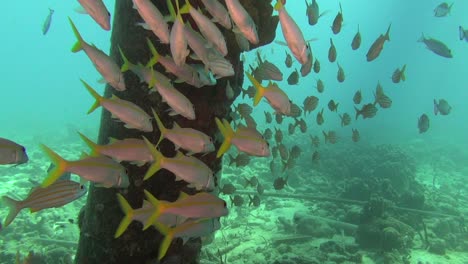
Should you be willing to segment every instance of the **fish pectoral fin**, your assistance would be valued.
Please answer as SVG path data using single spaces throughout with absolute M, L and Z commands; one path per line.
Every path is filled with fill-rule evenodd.
M 143 22 L 142 22 L 135 23 L 136 26 L 140 26 L 147 30 L 151 30 L 151 29 L 148 24 L 147 24 Z
M 97 82 L 101 84 L 104 84 L 109 83 L 105 80 L 106 79 L 102 77 L 98 79 Z
M 234 27 L 233 26 L 232 31 L 237 34 L 241 34 L 242 33 L 238 27 Z
M 287 46 L 287 43 L 283 41 L 276 40 L 275 43 L 280 45 Z
M 132 161 L 134 162 L 130 162 L 130 164 L 135 165 L 139 167 L 141 167 L 147 163 L 148 162 L 142 161 Z
M 76 13 L 83 14 L 88 14 L 88 13 L 82 6 L 78 6 L 74 8 L 74 10 Z

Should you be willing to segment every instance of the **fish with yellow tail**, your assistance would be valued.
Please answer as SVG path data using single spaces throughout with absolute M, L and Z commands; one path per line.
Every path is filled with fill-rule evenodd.
M 153 55 L 149 62 L 147 66 L 152 66 L 158 62 L 163 65 L 166 70 L 167 71 L 175 75 L 177 78 L 174 82 L 185 82 L 198 88 L 202 87 L 204 85 L 200 79 L 197 70 L 189 65 L 184 63 L 180 65 L 178 65 L 174 58 L 169 57 L 171 56 L 164 56 L 160 55 L 150 40 L 147 37 L 147 42 L 150 50 Z M 161 79 L 157 76 L 156 77 L 157 79 Z
M 221 157 L 225 153 L 227 152 L 231 145 L 235 145 L 239 151 L 241 151 L 253 156 L 266 157 L 270 156 L 270 151 L 268 142 L 262 136 L 255 128 L 239 125 L 237 130 L 234 131 L 228 121 L 224 119 L 222 120 L 215 118 L 216 123 L 220 131 L 224 138 L 224 140 L 217 153 L 217 158 Z
M 159 39 L 162 44 L 170 44 L 170 34 L 169 27 L 166 21 L 166 19 L 153 3 L 149 0 L 133 0 L 134 7 L 138 12 L 144 21 L 144 23 L 136 23 L 149 31 L 150 29 Z
M 157 145 L 161 142 L 164 137 L 169 140 L 177 147 L 175 148 L 176 152 L 179 148 L 189 151 L 188 155 L 196 153 L 206 153 L 214 151 L 215 149 L 212 138 L 208 136 L 204 133 L 194 129 L 190 128 L 181 128 L 175 121 L 172 129 L 166 128 L 159 117 L 156 112 L 152 108 L 153 115 L 155 119 L 160 132 L 160 137 L 156 145 Z
M 234 32 L 238 31 L 242 33 L 248 41 L 252 44 L 259 44 L 259 39 L 255 23 L 252 18 L 239 1 L 240 0 L 226 0 L 225 3 L 232 20 L 235 26 L 233 29 Z
M 192 156 L 186 156 L 178 151 L 176 156 L 172 158 L 166 157 L 161 153 L 144 137 L 143 137 L 153 157 L 154 162 L 150 167 L 144 177 L 146 181 L 162 168 L 163 168 L 173 173 L 176 177 L 176 181 L 183 180 L 189 183 L 189 187 L 193 187 L 199 190 L 214 190 L 214 175 L 212 171 L 208 166 L 198 159 Z
M 4 227 L 7 227 L 16 217 L 21 210 L 29 207 L 31 212 L 32 213 L 49 208 L 60 207 L 69 203 L 83 196 L 87 191 L 86 187 L 80 183 L 68 180 L 60 180 L 47 187 L 36 187 L 32 188 L 28 195 L 28 197 L 20 201 L 15 200 L 7 196 L 3 196 L 2 198 L 4 202 L 10 209 L 8 216 L 5 220 Z
M 48 175 L 41 185 L 44 188 L 49 186 L 58 180 L 64 173 L 69 172 L 77 175 L 81 178 L 83 182 L 89 181 L 94 182 L 97 187 L 114 188 L 127 188 L 129 185 L 129 180 L 126 169 L 122 165 L 110 158 L 105 156 L 96 156 L 98 157 L 87 156 L 79 160 L 74 161 L 66 160 L 60 156 L 50 148 L 42 144 L 41 147 L 55 166 L 52 170 L 50 170 Z
M 281 0 L 277 0 L 277 1 L 274 7 L 278 12 L 281 28 L 286 41 L 287 45 L 296 59 L 298 60 L 301 65 L 306 64 L 311 57 L 311 51 L 308 46 L 310 45 L 305 41 L 302 32 L 299 27 L 296 23 L 291 17 L 286 10 Z
M 150 217 L 145 224 L 143 230 L 145 230 L 156 222 L 159 216 L 163 214 L 168 213 L 188 218 L 209 218 L 220 217 L 228 215 L 228 211 L 226 202 L 213 194 L 205 192 L 200 192 L 193 195 L 187 195 L 184 197 L 180 198 L 174 202 L 163 201 L 159 200 L 146 190 L 144 190 L 146 198 L 154 207 L 154 209 Z
M 154 212 L 155 208 L 148 200 L 144 200 L 141 208 L 134 209 L 122 195 L 118 192 L 117 199 L 121 208 L 125 215 L 121 221 L 114 235 L 114 238 L 117 238 L 121 236 L 132 222 L 135 221 L 140 222 L 143 226 L 147 221 L 150 216 L 151 217 L 152 213 Z M 182 217 L 172 214 L 165 213 L 160 215 L 156 221 L 165 225 L 172 226 L 177 225 L 182 223 L 187 219 L 184 217 Z
M 111 16 L 109 12 L 104 4 L 102 0 L 78 0 L 78 1 L 84 10 L 84 12 L 79 11 L 82 13 L 86 13 L 90 15 L 101 27 L 103 29 L 107 31 L 109 31 L 111 27 L 110 24 L 110 20 Z
M 108 83 L 115 89 L 119 91 L 123 91 L 126 90 L 125 82 L 123 75 L 120 70 L 120 68 L 112 58 L 99 49 L 93 45 L 88 44 L 82 37 L 79 32 L 72 20 L 68 18 L 74 33 L 77 40 L 76 44 L 73 47 L 71 51 L 75 53 L 83 50 L 92 62 L 95 67 L 99 73 L 103 76 L 104 80 Z
M 230 16 L 226 8 L 217 0 L 201 0 L 205 7 L 206 11 L 213 17 L 213 21 L 218 23 L 224 27 L 225 28 L 229 30 L 232 28 L 232 22 L 230 18 Z
M 105 98 L 101 96 L 88 84 L 82 80 L 81 81 L 88 91 L 96 100 L 88 112 L 90 114 L 100 106 L 104 107 L 107 110 L 111 113 L 113 118 L 116 118 L 120 120 L 125 123 L 126 128 L 131 128 L 140 130 L 146 132 L 153 132 L 153 127 L 151 121 L 151 117 L 142 109 L 138 106 L 132 102 L 121 99 L 114 95 L 110 98 Z
M 187 57 L 190 52 L 187 47 L 187 41 L 185 37 L 184 29 L 185 25 L 181 15 L 181 11 L 179 8 L 179 1 L 176 1 L 177 10 L 177 14 L 171 14 L 174 19 L 174 22 L 170 34 L 170 48 L 172 56 L 176 65 L 180 67 L 184 65 Z M 168 4 L 172 5 L 170 0 L 169 0 Z M 168 8 L 173 11 L 173 6 L 172 9 Z
M 274 110 L 279 113 L 286 115 L 291 115 L 291 102 L 285 92 L 279 88 L 277 84 L 270 81 L 267 88 L 263 86 L 250 74 L 247 71 L 246 73 L 247 76 L 252 83 L 256 91 L 253 102 L 254 106 L 258 105 L 258 104 L 263 97 L 265 97 Z
M 152 155 L 148 149 L 145 142 L 141 139 L 131 138 L 127 138 L 122 140 L 118 140 L 112 139 L 110 143 L 106 145 L 99 145 L 94 142 L 83 134 L 78 132 L 81 138 L 91 149 L 91 155 L 95 156 L 99 155 L 103 155 L 108 156 L 119 162 L 122 161 L 126 161 L 136 165 L 141 166 L 149 162 L 153 161 Z
M 181 11 L 189 13 L 192 17 L 197 25 L 202 35 L 224 56 L 228 54 L 226 43 L 224 36 L 222 33 L 214 23 L 204 15 L 192 6 L 188 0 L 186 0 L 186 4 L 182 7 Z

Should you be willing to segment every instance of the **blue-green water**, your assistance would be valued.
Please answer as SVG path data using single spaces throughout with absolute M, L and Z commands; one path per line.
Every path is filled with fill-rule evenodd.
M 280 126 L 265 124 L 264 111 L 271 111 L 271 107 L 264 101 L 254 108 L 253 116 L 261 133 L 266 127 L 283 130 L 285 146 L 299 145 L 302 153 L 294 168 L 283 173 L 269 171 L 270 158 L 254 158 L 247 167 L 238 168 L 230 167 L 224 169 L 223 183 L 232 182 L 241 190 L 244 179 L 235 175 L 257 176 L 268 192 L 290 194 L 310 194 L 334 197 L 357 198 L 345 195 L 359 190 L 351 188 L 353 179 L 368 176 L 384 179 L 393 173 L 409 170 L 423 189 L 426 205 L 417 209 L 434 211 L 467 217 L 467 145 L 468 90 L 466 86 L 468 42 L 459 40 L 458 26 L 468 27 L 466 16 L 468 2 L 457 1 L 447 17 L 437 18 L 432 14 L 439 1 L 342 1 L 344 22 L 341 33 L 333 36 L 330 27 L 339 7 L 339 1 L 319 1 L 321 12 L 327 12 L 315 26 L 308 26 L 304 2 L 289 0 L 285 6 L 302 30 L 305 39 L 316 38 L 311 43 L 313 55 L 321 61 L 321 71 L 299 79 L 299 85 L 288 86 L 286 80 L 294 68 L 300 69 L 300 65 L 293 57 L 293 68 L 287 69 L 284 64 L 286 47 L 274 43 L 258 48 L 262 56 L 282 69 L 284 80 L 278 83 L 294 103 L 301 106 L 305 96 L 314 95 L 320 98 L 319 106 L 313 113 L 304 117 L 308 126 L 307 134 L 297 131 L 290 137 L 286 130 L 293 119 L 287 117 Z M 75 13 L 78 2 L 50 1 L 22 3 L 8 0 L 3 6 L 0 52 L 2 60 L 2 81 L 0 111 L 0 137 L 9 138 L 31 149 L 31 163 L 22 167 L 0 167 L 0 195 L 9 195 L 16 190 L 19 197 L 25 197 L 33 184 L 42 180 L 49 165 L 48 161 L 37 147 L 40 142 L 49 145 L 68 158 L 77 158 L 82 150 L 86 150 L 75 131 L 80 131 L 95 139 L 98 133 L 100 113 L 85 114 L 94 101 L 79 81 L 81 77 L 102 93 L 105 87 L 96 81 L 101 78 L 83 51 L 75 54 L 70 51 L 75 39 L 67 20 L 68 15 L 77 23 L 84 38 L 107 53 L 109 49 L 111 32 L 103 31 L 89 16 Z M 232 207 L 231 215 L 223 224 L 223 236 L 218 232 L 214 243 L 206 246 L 201 263 L 217 263 L 209 257 L 217 248 L 237 243 L 246 244 L 250 240 L 257 244 L 274 235 L 292 234 L 275 223 L 281 215 L 290 219 L 297 207 L 320 216 L 348 222 L 347 216 L 356 208 L 340 207 L 342 214 L 333 214 L 328 204 L 263 196 L 261 207 L 253 209 L 246 204 L 239 208 Z M 76 242 L 80 233 L 76 226 L 56 227 L 75 217 L 85 200 L 81 200 L 49 213 L 39 212 L 35 216 L 23 211 L 8 229 L 0 231 L 0 263 L 10 263 L 17 249 L 24 254 L 32 249 L 46 255 L 48 251 L 30 246 L 44 243 L 45 238 Z M 441 226 L 452 220 L 426 217 L 431 244 L 443 241 L 447 250 L 444 258 L 427 252 L 423 239 L 414 234 L 413 250 L 420 253 L 409 262 L 423 260 L 432 263 L 468 263 L 467 229 L 445 231 Z M 316 263 L 310 260 L 286 260 L 280 257 L 290 250 L 284 248 L 292 247 L 299 258 L 318 246 L 327 237 L 311 232 L 316 244 L 267 243 L 267 247 L 243 254 L 245 249 L 230 251 L 228 263 L 275 263 L 272 255 L 276 256 L 277 263 Z M 352 98 L 357 89 L 362 89 L 364 103 L 373 102 L 375 88 L 378 80 L 393 103 L 390 109 L 379 109 L 375 118 L 355 121 Z M 418 40 L 422 34 L 443 41 L 451 50 L 454 58 L 448 59 L 432 53 Z M 385 43 L 383 51 L 375 61 L 367 62 L 365 56 L 370 46 L 380 34 L 384 34 L 391 22 L 390 41 Z M 338 61 L 345 71 L 346 79 L 342 84 L 336 80 L 337 64 L 327 60 L 330 36 L 337 49 Z M 352 116 L 351 126 L 341 128 L 338 114 L 328 111 L 327 104 L 331 98 L 340 103 L 339 113 L 348 113 Z M 311 165 L 312 148 L 309 135 L 319 135 L 322 167 Z M 453 108 L 448 116 L 433 115 L 433 99 L 446 99 Z M 252 224 L 253 228 L 264 225 L 272 229 L 250 232 L 228 225 L 240 220 Z M 430 117 L 430 128 L 425 134 L 419 134 L 416 121 L 423 112 Z M 396 84 L 391 81 L 393 71 L 407 63 L 406 81 Z M 335 130 L 340 138 L 336 145 L 324 145 L 322 131 Z M 272 188 L 274 177 L 290 176 L 289 186 L 280 192 Z M 48 7 L 55 10 L 49 32 L 44 37 L 41 32 L 43 22 L 49 12 Z M 411 207 L 402 202 L 403 191 L 398 190 L 394 201 L 379 190 L 374 192 L 402 207 Z M 351 50 L 351 41 L 359 26 L 362 37 L 361 47 L 356 51 Z M 320 127 L 315 123 L 316 112 L 325 107 L 325 123 Z M 257 49 L 245 54 L 245 63 L 255 65 Z M 351 142 L 351 127 L 360 130 L 361 142 Z M 319 95 L 314 87 L 318 78 L 324 81 L 326 91 Z M 384 263 L 380 256 L 369 253 L 369 263 Z M 62 245 L 66 254 L 74 255 L 74 246 Z M 275 41 L 284 39 L 279 25 Z M 252 100 L 238 98 L 234 104 L 245 102 L 252 105 Z M 113 14 L 113 1 L 105 1 L 108 9 Z M 326 233 L 343 238 L 338 227 L 336 231 Z M 239 240 L 234 234 L 240 230 L 245 237 Z M 249 210 L 266 218 L 253 217 Z M 347 238 L 356 238 L 356 234 L 346 233 Z M 0 221 L 7 210 L 2 207 Z M 380 155 L 394 160 L 377 159 Z M 245 77 L 244 89 L 250 85 Z M 232 239 L 225 242 L 224 234 Z M 382 166 L 387 161 L 393 165 Z M 378 148 L 383 144 L 389 149 Z M 282 163 L 276 158 L 277 167 Z

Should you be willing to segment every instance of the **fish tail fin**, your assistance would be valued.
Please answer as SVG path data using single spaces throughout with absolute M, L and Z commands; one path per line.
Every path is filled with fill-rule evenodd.
M 158 127 L 160 131 L 160 136 L 156 145 L 160 145 L 159 144 L 163 139 L 167 132 L 167 129 L 162 122 L 157 114 L 153 108 L 152 107 L 152 112 L 155 119 Z
M 360 114 L 361 114 L 360 110 L 356 107 L 354 107 L 356 112 L 355 119 L 357 120 Z
M 119 193 L 118 192 L 117 197 L 117 198 L 121 208 L 125 215 L 124 217 L 121 221 L 118 227 L 114 236 L 114 238 L 117 238 L 121 236 L 128 227 L 133 220 L 134 214 L 134 210 L 130 205 L 126 199 Z
M 174 5 L 173 5 L 171 0 L 166 0 L 166 3 L 168 7 L 169 15 L 170 16 L 165 17 L 167 21 L 172 21 L 170 22 L 174 21 L 177 16 L 177 14 L 174 8 Z M 178 2 L 177 0 L 176 2 Z
M 326 144 L 329 140 L 328 134 L 323 131 L 322 132 L 323 133 L 325 140 L 325 142 Z
M 402 67 L 401 72 L 400 76 L 401 74 L 401 78 L 404 82 L 406 79 L 405 72 L 406 68 L 406 64 Z
M 192 8 L 191 4 L 190 4 L 189 0 L 186 0 L 185 3 L 179 11 L 180 14 L 188 14 L 190 12 L 190 8 Z
M 434 99 L 434 114 L 437 115 L 439 111 L 438 110 L 438 105 L 436 99 Z
M 9 212 L 7 217 L 6 218 L 4 223 L 4 227 L 6 227 L 15 219 L 17 215 L 21 210 L 21 202 L 13 199 L 7 196 L 3 196 L 2 199 L 5 205 L 9 208 Z
M 100 106 L 103 99 L 103 97 L 98 94 L 89 84 L 84 81 L 85 80 L 80 79 L 83 84 L 91 95 L 95 98 L 95 102 L 88 111 L 87 114 L 89 114 L 93 112 L 95 110 Z
M 119 47 L 119 51 L 123 61 L 124 61 L 123 65 L 121 67 L 121 72 L 125 72 L 129 70 L 133 65 L 128 59 L 125 55 L 120 46 Z
M 418 42 L 424 42 L 425 38 L 424 33 L 421 33 L 421 35 L 419 39 L 418 38 Z
M 91 150 L 91 156 L 97 155 L 99 152 L 99 145 L 94 142 L 83 134 L 79 132 L 78 133 L 80 137 L 86 144 Z
M 161 163 L 164 157 L 147 138 L 143 136 L 143 138 L 152 155 L 154 160 L 152 165 L 150 167 L 146 173 L 144 177 L 144 181 L 148 179 L 161 169 Z
M 150 51 L 152 55 L 152 57 L 147 64 L 146 67 L 151 67 L 155 65 L 158 62 L 160 55 L 157 51 L 156 49 L 149 38 L 146 38 L 148 46 L 149 46 Z
M 55 166 L 49 173 L 47 177 L 40 186 L 44 188 L 52 184 L 58 179 L 59 179 L 62 174 L 65 173 L 67 168 L 68 162 L 55 152 L 51 149 L 45 145 L 41 144 L 40 146 L 46 154 L 51 160 L 51 161 Z
M 451 13 L 451 9 L 453 6 L 455 2 L 453 2 L 453 3 L 449 5 L 448 10 L 449 15 Z
M 221 157 L 223 154 L 227 152 L 231 145 L 231 141 L 234 133 L 232 129 L 227 121 L 226 122 L 229 127 L 226 127 L 223 119 L 223 122 L 217 118 L 215 118 L 215 121 L 220 131 L 224 138 L 224 140 L 219 149 L 217 153 L 217 158 Z
M 154 224 L 164 210 L 165 209 L 164 202 L 159 201 L 158 199 L 154 197 L 151 193 L 146 190 L 144 190 L 145 195 L 147 200 L 154 206 L 154 210 L 150 217 L 147 220 L 145 224 L 144 222 L 144 226 L 143 230 L 145 230 Z
M 284 5 L 283 4 L 281 0 L 277 0 L 276 5 L 275 3 L 274 9 L 278 11 L 278 10 L 282 9 Z
M 253 85 L 256 90 L 256 92 L 254 98 L 254 106 L 258 105 L 265 92 L 265 87 L 262 86 L 250 73 L 246 72 L 246 74 L 249 79 Z
M 459 36 L 460 40 L 463 40 L 465 37 L 465 32 L 462 26 L 459 26 Z
M 389 35 L 391 27 L 391 22 L 388 27 L 387 31 L 385 35 L 385 39 L 388 41 L 390 41 L 390 36 Z
M 160 246 L 158 253 L 158 260 L 160 260 L 165 256 L 170 245 L 175 235 L 175 228 L 171 228 L 157 221 L 153 224 L 159 232 L 165 236 Z
M 77 39 L 77 41 L 72 48 L 72 52 L 76 53 L 77 52 L 82 50 L 83 49 L 83 45 L 84 41 L 75 25 L 71 19 L 72 18 L 68 17 L 69 21 L 75 36 Z

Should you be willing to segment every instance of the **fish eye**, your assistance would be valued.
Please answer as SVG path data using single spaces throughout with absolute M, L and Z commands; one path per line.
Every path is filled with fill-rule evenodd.
M 26 152 L 25 146 L 24 148 L 22 145 L 21 150 L 24 152 Z
M 84 190 L 84 185 L 80 185 L 80 189 L 83 190 Z
M 227 206 L 226 200 L 225 202 L 223 199 L 223 207 L 226 208 Z
M 108 10 L 107 14 L 110 18 L 111 15 L 110 12 Z
M 125 169 L 125 174 L 128 175 L 129 173 L 128 169 Z

